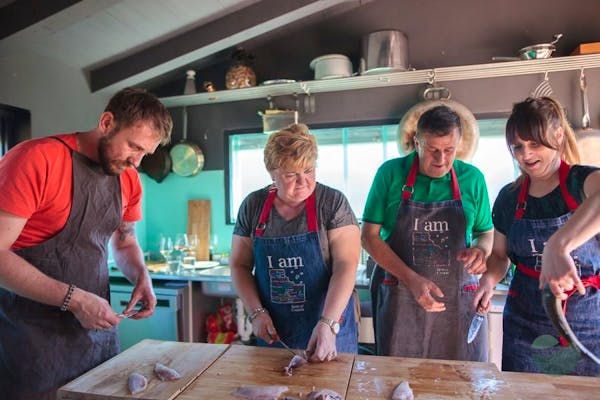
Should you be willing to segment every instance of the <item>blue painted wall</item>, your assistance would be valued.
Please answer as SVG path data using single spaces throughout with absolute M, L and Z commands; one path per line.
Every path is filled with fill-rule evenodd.
M 192 177 L 181 177 L 171 172 L 160 184 L 156 182 L 143 173 L 140 174 L 144 190 L 143 203 L 143 220 L 136 224 L 136 230 L 139 241 L 144 251 L 158 252 L 158 243 L 160 234 L 171 235 L 187 231 L 187 201 L 194 199 L 211 199 L 211 238 L 217 236 L 218 242 L 214 251 L 218 253 L 229 252 L 233 225 L 227 225 L 225 215 L 225 203 L 224 170 L 203 171 Z

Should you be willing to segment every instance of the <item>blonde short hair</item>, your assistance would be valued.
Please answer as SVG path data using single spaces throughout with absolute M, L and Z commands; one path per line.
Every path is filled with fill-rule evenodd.
M 296 169 L 301 168 L 314 167 L 318 156 L 317 143 L 315 137 L 309 132 L 308 127 L 304 124 L 292 124 L 287 127 L 277 132 L 270 135 L 264 149 L 264 161 L 267 171 L 272 171 L 281 168 Z

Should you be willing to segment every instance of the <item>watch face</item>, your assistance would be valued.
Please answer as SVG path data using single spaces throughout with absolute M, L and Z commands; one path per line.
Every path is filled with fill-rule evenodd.
M 334 322 L 331 326 L 333 333 L 337 335 L 338 334 L 340 330 L 340 326 L 338 322 Z

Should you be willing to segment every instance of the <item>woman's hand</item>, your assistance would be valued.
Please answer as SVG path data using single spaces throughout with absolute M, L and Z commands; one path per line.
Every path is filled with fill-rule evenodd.
M 586 291 L 584 286 L 579 276 L 573 259 L 568 252 L 560 250 L 560 246 L 556 245 L 551 238 L 544 248 L 542 259 L 542 268 L 540 278 L 540 290 L 547 284 L 554 295 L 562 300 L 567 298 L 565 291 L 571 291 L 575 286 L 581 295 L 585 295 Z
M 271 344 L 275 341 L 279 340 L 279 338 L 270 316 L 267 312 L 263 312 L 258 314 L 252 322 L 253 330 L 254 335 L 259 338 L 265 341 L 266 343 Z
M 337 358 L 336 341 L 336 335 L 331 330 L 330 326 L 318 321 L 314 328 L 306 350 L 307 354 L 309 357 L 309 361 L 314 362 L 321 362 L 333 360 Z

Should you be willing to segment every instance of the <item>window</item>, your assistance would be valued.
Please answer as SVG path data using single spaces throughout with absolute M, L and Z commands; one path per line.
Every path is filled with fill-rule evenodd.
M 319 148 L 319 154 L 317 162 L 317 181 L 340 190 L 346 195 L 357 217 L 361 219 L 368 192 L 377 169 L 386 160 L 400 156 L 397 141 L 398 124 L 345 127 L 318 129 L 311 129 L 317 140 Z M 227 182 L 227 218 L 229 223 L 234 223 L 240 205 L 247 194 L 269 184 L 271 180 L 264 167 L 263 152 L 268 136 L 262 133 L 232 133 L 227 136 L 228 144 L 228 167 L 225 178 Z M 480 135 L 477 151 L 472 161 L 485 175 L 491 202 L 492 203 L 501 187 L 515 178 L 515 166 L 505 144 L 504 133 L 505 119 L 488 119 L 479 121 Z

